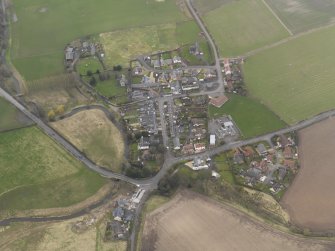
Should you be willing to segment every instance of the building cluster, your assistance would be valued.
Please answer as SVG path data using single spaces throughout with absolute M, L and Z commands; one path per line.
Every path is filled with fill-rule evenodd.
M 154 101 L 152 100 L 148 100 L 139 104 L 139 123 L 142 128 L 150 134 L 158 134 L 158 130 L 159 128 L 157 122 L 156 109 L 156 105 Z
M 231 116 L 223 116 L 218 118 L 210 120 L 208 126 L 210 134 L 210 144 L 211 146 L 215 146 L 216 144 L 226 142 L 230 142 L 237 139 L 240 135 L 238 127 L 236 125 L 233 120 Z
M 235 93 L 243 95 L 245 94 L 244 82 L 243 78 L 242 67 L 243 62 L 244 64 L 244 59 L 242 58 L 225 58 L 221 64 L 223 70 L 222 70 L 224 74 L 224 80 L 226 91 L 231 93 Z
M 135 217 L 135 212 L 145 192 L 146 191 L 142 189 L 138 189 L 131 197 L 121 198 L 116 202 L 112 211 L 111 221 L 108 222 L 106 228 L 106 233 L 105 235 L 107 239 L 118 240 L 126 240 L 129 236 L 130 231 L 131 227 L 131 223 Z
M 283 190 L 288 186 L 292 176 L 297 172 L 298 166 L 298 149 L 292 137 L 285 135 L 280 135 L 275 140 L 277 144 L 275 147 L 269 147 L 264 143 L 260 143 L 255 146 L 250 146 L 238 148 L 233 151 L 233 170 L 235 172 L 245 185 L 258 188 L 270 193 L 275 194 Z

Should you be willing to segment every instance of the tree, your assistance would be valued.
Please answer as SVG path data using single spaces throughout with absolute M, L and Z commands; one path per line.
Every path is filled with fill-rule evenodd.
M 93 74 L 91 70 L 87 70 L 86 74 L 88 75 L 86 76 L 92 76 Z
M 54 119 L 56 115 L 54 111 L 55 110 L 50 110 L 48 113 L 48 118 L 50 121 L 54 120 Z
M 116 71 L 121 71 L 122 70 L 122 66 L 120 65 L 116 65 L 118 66 L 113 66 L 113 70 Z
M 55 113 L 58 115 L 60 115 L 64 113 L 65 111 L 64 105 L 60 105 L 56 107 L 58 108 L 55 109 Z
M 97 82 L 94 76 L 93 75 L 91 79 L 90 79 L 89 83 L 91 86 L 95 86 Z

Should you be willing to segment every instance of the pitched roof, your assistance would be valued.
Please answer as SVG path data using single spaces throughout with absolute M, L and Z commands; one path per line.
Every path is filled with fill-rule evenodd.
M 219 108 L 229 100 L 229 98 L 227 96 L 223 95 L 215 97 L 213 97 L 209 96 L 210 100 L 210 104 L 218 108 Z

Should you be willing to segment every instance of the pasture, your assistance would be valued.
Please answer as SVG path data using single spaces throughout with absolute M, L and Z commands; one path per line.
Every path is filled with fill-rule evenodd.
M 74 159 L 64 150 L 52 140 L 35 127 L 26 128 L 0 134 L 0 167 L 1 171 L 0 182 L 0 210 L 16 210 L 33 209 L 57 207 L 66 207 L 84 200 L 95 193 L 105 184 L 105 180 L 98 175 L 90 171 L 79 162 Z
M 334 117 L 304 129 L 299 132 L 299 156 L 301 167 L 293 183 L 285 193 L 281 203 L 288 211 L 293 222 L 301 227 L 318 231 L 335 230 L 335 212 L 334 189 L 334 183 L 335 171 L 334 164 L 335 158 L 332 150 L 334 146 L 335 130 L 334 132 L 335 121 Z
M 335 1 L 304 0 L 265 0 L 273 10 L 285 24 L 293 33 L 297 33 L 324 26 L 329 24 L 334 23 L 335 7 Z
M 159 251 L 172 250 L 178 251 L 191 250 L 217 250 L 226 251 L 237 250 L 241 251 L 254 250 L 285 250 L 289 251 L 310 250 L 326 250 L 328 247 L 316 241 L 295 237 L 275 230 L 264 224 L 257 221 L 229 206 L 221 204 L 210 199 L 197 194 L 185 191 L 178 194 L 170 201 L 147 215 L 145 220 L 142 241 L 142 250 L 155 250 Z
M 8 130 L 15 129 L 26 126 L 33 123 L 25 116 L 25 115 L 20 112 L 13 106 L 5 100 L 1 98 L 0 99 L 0 132 Z
M 51 123 L 51 126 L 54 128 L 73 144 L 89 158 L 97 164 L 103 166 L 116 172 L 121 172 L 121 165 L 124 160 L 124 144 L 122 136 L 117 127 L 106 117 L 105 113 L 99 110 L 84 110 L 68 118 Z
M 225 4 L 227 4 L 232 2 L 235 0 L 194 0 L 193 2 L 194 6 L 196 9 L 200 14 L 204 14 L 210 11 L 218 8 Z
M 231 115 L 233 119 L 236 123 L 245 138 L 249 138 L 264 134 L 284 128 L 287 125 L 281 120 L 270 110 L 264 105 L 256 100 L 249 97 L 245 97 L 236 95 L 231 95 L 229 101 L 220 108 L 217 108 L 211 105 L 209 107 L 209 117 L 214 118 L 219 117 L 223 115 Z
M 218 8 L 205 14 L 203 18 L 219 49 L 221 56 L 238 56 L 252 50 L 259 48 L 277 41 L 289 36 L 289 34 L 283 26 L 278 21 L 264 4 L 261 0 L 240 0 L 225 4 Z
M 14 64 L 27 80 L 36 79 L 63 72 L 63 49 L 67 43 L 81 37 L 92 34 L 98 34 L 119 29 L 127 29 L 132 27 L 136 27 L 179 22 L 187 19 L 179 9 L 175 1 L 171 0 L 167 1 L 145 0 L 102 0 L 98 2 L 91 0 L 61 0 L 57 1 L 47 0 L 33 0 L 29 1 L 13 0 L 14 11 L 19 19 L 11 24 L 12 45 L 11 56 Z
M 244 65 L 244 73 L 246 85 L 251 95 L 259 99 L 280 117 L 289 124 L 293 124 L 325 111 L 335 108 L 335 87 L 334 83 L 335 73 L 333 70 L 335 66 L 335 60 L 331 52 L 335 50 L 335 28 L 331 27 L 295 39 L 273 48 L 261 52 L 247 59 Z

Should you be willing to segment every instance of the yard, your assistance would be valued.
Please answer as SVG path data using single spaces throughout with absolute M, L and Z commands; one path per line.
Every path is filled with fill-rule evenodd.
M 276 13 L 285 24 L 293 33 L 297 33 L 324 26 L 329 24 L 334 23 L 335 5 L 334 1 L 305 0 L 266 0 L 266 1 Z
M 82 201 L 95 193 L 105 184 L 105 180 L 98 175 L 90 171 L 80 163 L 74 159 L 64 150 L 35 127 L 30 127 L 0 134 L 0 167 L 2 175 L 0 177 L 0 210 L 17 210 L 62 207 L 68 206 Z
M 222 153 L 222 154 L 215 156 L 214 159 L 215 166 L 217 170 L 217 171 L 221 176 L 220 178 L 224 180 L 226 182 L 231 184 L 235 184 L 235 180 L 234 175 L 231 170 L 229 166 L 228 159 L 227 161 L 226 153 Z
M 101 110 L 84 110 L 68 118 L 51 123 L 51 126 L 59 132 L 80 150 L 84 152 L 91 160 L 97 164 L 105 167 L 116 172 L 121 172 L 121 165 L 124 160 L 124 144 L 122 136 L 119 130 L 106 116 Z
M 76 65 L 76 69 L 79 74 L 82 75 L 87 75 L 88 72 L 93 74 L 94 73 L 98 72 L 96 71 L 102 72 L 103 70 L 103 68 L 100 62 L 97 58 L 93 57 L 87 57 L 89 58 L 84 58 L 79 60 L 79 61 Z
M 174 1 L 138 0 L 125 0 L 121 1 L 113 0 L 102 0 L 98 2 L 91 0 L 76 0 L 72 1 L 62 0 L 57 1 L 47 0 L 35 0 L 27 1 L 13 0 L 14 9 L 12 10 L 16 13 L 18 20 L 11 24 L 12 40 L 12 49 L 11 54 L 14 65 L 18 68 L 19 72 L 28 80 L 41 78 L 51 75 L 55 75 L 63 72 L 63 50 L 66 44 L 76 39 L 87 35 L 94 34 L 120 29 L 127 29 L 131 27 L 135 27 L 169 23 L 182 21 L 186 19 Z
M 253 219 L 241 212 L 225 204 L 221 204 L 203 196 L 190 192 L 184 190 L 176 195 L 172 200 L 147 215 L 145 219 L 142 241 L 142 250 L 173 250 L 177 251 L 182 250 L 217 250 L 226 251 L 237 250 L 241 251 L 248 250 L 285 250 L 289 251 L 308 250 L 325 250 L 331 246 L 322 245 L 322 242 L 300 238 L 283 233 Z
M 293 183 L 285 194 L 281 202 L 282 206 L 288 210 L 293 223 L 297 224 L 303 228 L 319 231 L 331 230 L 335 230 L 335 218 L 334 181 L 335 174 L 334 163 L 335 160 L 333 152 L 335 132 L 334 129 L 335 123 L 335 119 L 332 118 L 311 126 L 299 132 L 299 156 L 301 167 Z
M 25 115 L 21 113 L 13 106 L 5 100 L 1 98 L 0 99 L 0 132 L 3 131 L 19 128 L 27 125 L 31 124 L 31 122 Z
M 209 30 L 213 36 L 220 52 L 221 56 L 238 56 L 247 52 L 275 42 L 289 36 L 289 34 L 268 9 L 261 0 L 241 0 L 239 1 L 233 1 L 205 14 L 203 18 Z
M 244 65 L 244 72 L 246 85 L 251 95 L 260 100 L 280 117 L 289 124 L 294 124 L 300 121 L 311 117 L 322 112 L 335 108 L 335 86 L 333 82 L 335 75 L 334 69 L 335 65 L 335 61 L 333 56 L 330 52 L 335 50 L 335 27 L 329 28 L 305 35 L 273 48 L 266 50 L 247 59 Z
M 231 95 L 229 101 L 220 108 L 209 105 L 209 115 L 211 118 L 215 117 L 219 117 L 223 115 L 231 115 L 233 119 L 236 123 L 242 133 L 244 138 L 249 138 L 267 133 L 278 130 L 285 127 L 286 125 L 283 121 L 278 118 L 275 114 L 264 105 L 260 103 L 256 100 L 249 97 L 244 97 L 236 95 Z

